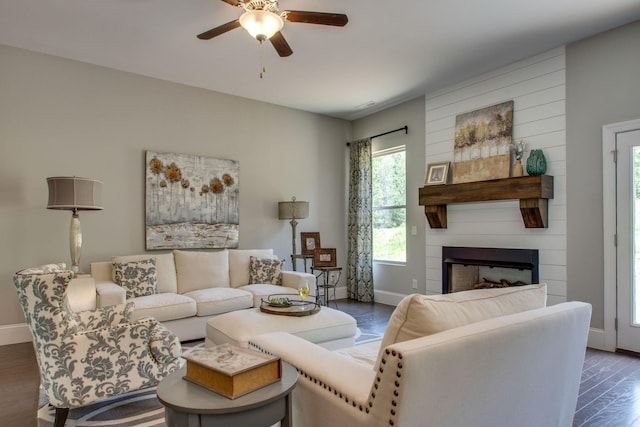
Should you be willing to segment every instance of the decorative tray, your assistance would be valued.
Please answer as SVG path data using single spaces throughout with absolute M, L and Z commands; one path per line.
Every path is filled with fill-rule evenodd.
M 320 306 L 314 296 L 310 296 L 305 300 L 301 300 L 296 294 L 273 294 L 264 299 L 261 300 L 260 309 L 263 312 L 271 314 L 289 316 L 295 316 L 300 317 L 315 314 L 320 310 Z

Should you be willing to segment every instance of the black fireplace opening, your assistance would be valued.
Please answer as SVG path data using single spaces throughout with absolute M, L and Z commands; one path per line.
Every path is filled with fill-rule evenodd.
M 457 247 L 443 246 L 442 251 L 442 292 L 447 293 L 476 288 L 485 282 L 515 284 L 521 285 L 526 284 L 539 283 L 539 251 L 534 249 L 491 248 L 477 247 Z

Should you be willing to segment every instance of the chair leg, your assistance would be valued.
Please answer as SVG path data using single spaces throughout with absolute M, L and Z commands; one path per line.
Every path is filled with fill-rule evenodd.
M 64 427 L 67 418 L 69 413 L 69 408 L 60 408 L 56 407 L 55 417 L 54 422 L 54 427 Z

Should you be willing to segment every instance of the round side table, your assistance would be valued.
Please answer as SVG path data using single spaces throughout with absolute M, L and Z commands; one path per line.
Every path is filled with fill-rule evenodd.
M 296 384 L 298 374 L 294 367 L 282 361 L 282 377 L 280 381 L 249 393 L 235 399 L 230 399 L 200 386 L 183 379 L 185 372 L 184 367 L 169 375 L 160 382 L 157 388 L 158 399 L 165 407 L 165 420 L 168 427 L 206 427 L 215 426 L 238 427 L 268 427 L 281 420 L 281 427 L 291 427 L 291 392 Z

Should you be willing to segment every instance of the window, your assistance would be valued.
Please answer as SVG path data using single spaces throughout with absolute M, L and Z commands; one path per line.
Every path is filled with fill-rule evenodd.
M 406 173 L 405 146 L 375 152 L 372 156 L 372 188 L 373 228 L 373 259 L 377 261 L 406 262 Z

